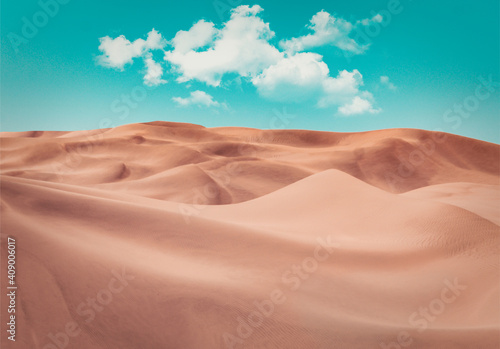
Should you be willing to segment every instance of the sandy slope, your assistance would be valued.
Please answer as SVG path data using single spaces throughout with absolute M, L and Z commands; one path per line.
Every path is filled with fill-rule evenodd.
M 17 238 L 18 327 L 16 344 L 5 341 L 5 296 L 2 292 L 2 348 L 21 348 L 77 348 L 496 348 L 500 347 L 499 200 L 499 146 L 461 137 L 416 130 L 389 130 L 352 134 L 300 131 L 267 131 L 233 128 L 206 129 L 193 124 L 151 123 L 87 132 L 2 134 L 1 184 L 2 271 L 4 267 L 7 235 Z M 2 289 L 7 285 L 2 272 Z

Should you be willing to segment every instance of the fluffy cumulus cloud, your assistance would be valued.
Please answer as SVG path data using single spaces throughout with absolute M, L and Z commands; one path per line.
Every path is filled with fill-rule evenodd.
M 329 70 L 327 65 L 321 61 L 322 57 L 320 55 L 312 53 L 300 53 L 293 56 L 282 59 L 275 64 L 268 67 L 259 75 L 252 79 L 252 83 L 256 86 L 259 93 L 263 96 L 267 98 L 279 101 L 286 101 L 290 100 L 299 102 L 308 100 L 323 92 L 323 86 L 324 80 L 328 78 Z
M 166 40 L 153 28 L 148 34 L 146 40 L 140 38 L 132 42 L 125 38 L 125 36 L 121 35 L 114 39 L 108 36 L 98 39 L 100 40 L 100 44 L 98 48 L 102 53 L 97 59 L 101 65 L 122 70 L 126 64 L 132 63 L 134 58 L 146 55 L 149 51 L 163 48 L 166 44 Z
M 215 36 L 218 32 L 213 23 L 200 20 L 195 24 L 187 31 L 180 30 L 171 41 L 175 51 L 180 54 L 184 54 L 190 51 L 198 49 L 212 43 Z
M 350 115 L 368 112 L 373 113 L 372 98 L 363 99 L 364 104 L 368 104 L 368 108 L 350 108 L 346 107 L 353 103 L 354 99 L 360 95 L 369 96 L 366 92 L 360 91 L 359 87 L 363 84 L 363 78 L 360 72 L 356 69 L 351 72 L 344 70 L 340 71 L 336 77 L 331 76 L 327 64 L 322 61 L 322 56 L 314 53 L 298 53 L 292 56 L 284 58 L 274 65 L 266 69 L 258 76 L 251 80 L 261 95 L 267 98 L 279 101 L 288 101 L 301 102 L 313 100 L 321 109 L 334 105 L 342 105 L 341 114 Z
M 252 77 L 267 67 L 277 62 L 284 54 L 268 42 L 274 35 L 269 26 L 257 14 L 263 10 L 259 5 L 251 6 L 240 6 L 232 11 L 230 20 L 226 22 L 223 28 L 216 33 L 212 31 L 214 39 L 206 50 L 195 50 L 200 47 L 200 42 L 204 46 L 210 43 L 205 32 L 200 36 L 199 26 L 205 24 L 198 22 L 188 31 L 180 34 L 188 38 L 189 45 L 174 41 L 174 50 L 165 52 L 165 60 L 174 66 L 179 76 L 178 81 L 183 82 L 194 80 L 201 81 L 213 86 L 219 86 L 222 78 L 226 74 L 233 73 L 243 77 Z
M 267 99 L 285 102 L 306 102 L 313 103 L 319 108 L 337 107 L 340 114 L 347 115 L 366 113 L 376 113 L 381 110 L 374 107 L 375 101 L 370 93 L 362 90 L 363 77 L 358 70 L 347 71 L 339 69 L 332 73 L 320 54 L 312 52 L 317 47 L 332 46 L 351 54 L 360 54 L 367 50 L 369 46 L 359 44 L 355 39 L 354 31 L 359 27 L 382 21 L 382 17 L 378 15 L 352 23 L 343 19 L 331 15 L 325 11 L 321 11 L 314 15 L 307 27 L 311 34 L 280 41 L 278 47 L 272 43 L 275 38 L 275 34 L 261 17 L 262 8 L 258 5 L 249 6 L 243 5 L 235 8 L 231 11 L 229 20 L 218 27 L 204 20 L 199 20 L 186 30 L 179 30 L 169 42 L 153 29 L 145 39 L 138 39 L 132 42 L 122 36 L 113 39 L 107 36 L 100 39 L 99 49 L 103 54 L 97 58 L 99 63 L 108 67 L 122 70 L 137 57 L 142 57 L 145 67 L 144 84 L 155 86 L 167 82 L 162 77 L 165 70 L 179 83 L 195 81 L 214 87 L 220 86 L 225 79 L 241 79 L 253 85 L 260 96 Z M 175 96 L 172 100 L 181 106 L 196 105 L 200 107 L 218 107 L 226 105 L 216 101 L 207 93 L 197 90 L 185 98 Z M 163 55 L 164 60 L 155 61 L 152 53 L 156 49 Z M 391 88 L 391 83 L 382 76 L 381 82 Z
M 374 114 L 380 112 L 380 109 L 374 109 L 370 101 L 359 96 L 355 96 L 350 103 L 343 105 L 339 108 L 339 113 L 347 116 L 357 114 L 370 113 Z
M 382 22 L 382 16 L 378 14 L 370 19 L 365 19 L 358 21 L 354 24 L 341 18 L 335 17 L 325 11 L 320 11 L 311 18 L 310 23 L 307 27 L 312 33 L 299 37 L 281 41 L 280 46 L 285 50 L 289 52 L 300 52 L 327 45 L 334 46 L 344 51 L 356 54 L 361 54 L 367 50 L 368 45 L 361 45 L 351 36 L 354 30 L 358 26 L 366 26 L 373 22 Z
M 324 84 L 325 95 L 320 100 L 318 104 L 321 107 L 327 107 L 331 105 L 343 103 L 352 98 L 356 95 L 366 93 L 358 88 L 363 85 L 363 76 L 356 68 L 353 71 L 341 70 L 335 78 L 329 78 L 325 79 Z
M 155 86 L 166 83 L 166 80 L 162 79 L 163 72 L 163 68 L 160 63 L 155 62 L 153 58 L 151 53 L 148 53 L 144 58 L 146 68 L 146 72 L 144 76 L 144 83 L 149 86 Z
M 189 97 L 185 98 L 179 97 L 174 97 L 171 99 L 180 106 L 185 106 L 196 105 L 200 107 L 218 107 L 222 105 L 222 104 L 214 100 L 212 96 L 203 91 L 196 90 L 198 91 L 191 92 Z

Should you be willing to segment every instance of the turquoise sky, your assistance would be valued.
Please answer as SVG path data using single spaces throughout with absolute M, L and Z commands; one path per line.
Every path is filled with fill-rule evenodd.
M 499 0 L 463 1 L 390 0 L 380 1 L 276 1 L 203 0 L 192 2 L 161 0 L 125 1 L 61 0 L 35 1 L 1 1 L 1 131 L 94 129 L 144 121 L 163 120 L 195 123 L 207 126 L 241 126 L 261 128 L 283 128 L 337 131 L 360 131 L 388 128 L 408 128 L 434 129 L 500 143 Z M 123 65 L 107 58 L 99 39 L 108 36 L 111 41 L 122 35 L 131 42 L 140 38 L 144 40 L 153 28 L 164 38 L 160 48 L 140 49 L 130 63 Z M 208 31 L 191 32 L 188 40 L 172 40 L 180 30 L 187 31 L 201 19 L 215 34 L 199 48 L 194 44 L 177 55 L 171 53 L 184 45 L 202 40 Z M 257 47 L 245 43 L 252 34 L 250 24 L 268 24 L 274 36 L 260 30 Z M 156 81 L 144 83 L 147 58 L 164 72 Z M 355 80 L 339 78 L 339 70 L 351 74 L 358 70 Z M 329 20 L 321 32 L 319 17 Z M 310 22 L 317 14 L 316 32 Z M 118 46 L 116 54 L 126 54 Z M 320 72 L 326 66 L 330 73 Z

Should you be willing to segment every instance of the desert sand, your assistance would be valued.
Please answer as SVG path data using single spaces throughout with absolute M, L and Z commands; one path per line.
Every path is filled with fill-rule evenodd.
M 395 129 L 355 133 L 205 127 L 190 124 L 157 122 L 90 131 L 1 133 L 2 348 L 37 349 L 72 348 L 194 348 L 500 348 L 500 145 L 449 134 L 411 129 Z M 7 340 L 6 252 L 8 236 L 16 238 L 16 342 Z

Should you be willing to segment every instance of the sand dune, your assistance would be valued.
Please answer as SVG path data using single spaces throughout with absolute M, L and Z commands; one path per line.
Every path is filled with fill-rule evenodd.
M 2 336 L 2 347 L 11 348 L 377 348 L 498 348 L 500 344 L 500 272 L 499 145 L 462 137 L 419 130 L 385 130 L 351 134 L 290 130 L 267 131 L 237 128 L 206 128 L 195 125 L 158 122 L 85 132 L 33 132 L 1 134 L 1 205 L 2 257 L 6 252 L 7 235 L 17 238 L 17 336 L 15 345 Z M 2 320 L 2 333 L 8 328 Z
M 193 203 L 197 193 L 211 187 L 220 193 L 212 198 L 205 195 L 204 204 L 224 204 L 242 202 L 264 195 L 316 173 L 330 169 L 340 170 L 372 185 L 387 191 L 400 193 L 430 185 L 454 182 L 467 182 L 497 185 L 500 168 L 498 145 L 444 133 L 407 129 L 384 130 L 360 133 L 336 133 L 294 130 L 264 130 L 233 128 L 205 128 L 196 124 L 154 123 L 128 125 L 106 130 L 69 132 L 1 133 L 2 174 L 6 175 L 130 192 L 131 194 L 178 202 Z M 188 186 L 184 178 L 190 178 Z
M 500 226 L 500 186 L 496 185 L 490 185 L 471 183 L 447 183 L 445 184 L 437 185 L 426 187 L 405 193 L 404 196 L 446 203 L 460 207 L 483 217 Z

